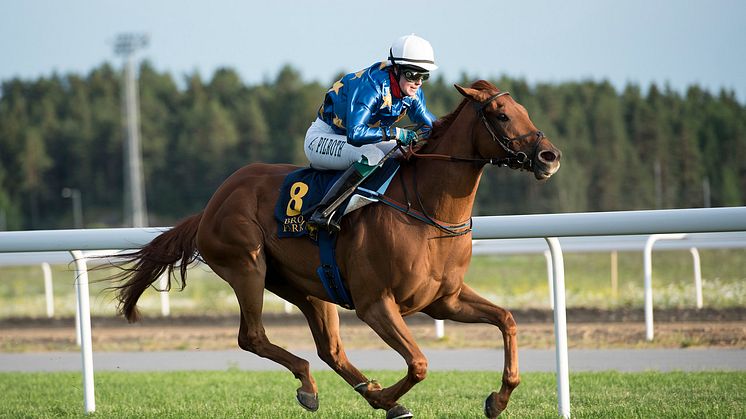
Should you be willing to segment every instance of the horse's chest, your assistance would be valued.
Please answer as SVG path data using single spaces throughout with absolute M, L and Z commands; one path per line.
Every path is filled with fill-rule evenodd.
M 427 248 L 427 260 L 431 270 L 435 274 L 439 273 L 444 276 L 449 276 L 466 270 L 471 256 L 471 241 L 458 238 L 445 238 L 443 239 L 429 240 Z
M 438 296 L 451 294 L 461 288 L 464 276 L 468 268 L 470 257 L 470 248 L 465 248 L 461 243 L 457 242 L 450 245 L 450 246 L 445 243 L 436 243 L 428 245 L 427 272 L 425 273 L 430 288 L 438 290 Z M 441 239 L 444 241 L 449 239 Z

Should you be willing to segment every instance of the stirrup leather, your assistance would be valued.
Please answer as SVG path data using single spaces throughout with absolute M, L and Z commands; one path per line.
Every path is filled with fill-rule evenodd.
M 339 209 L 340 205 L 351 195 L 354 190 L 364 178 L 361 168 L 369 173 L 371 171 L 367 165 L 357 162 L 349 167 L 333 185 L 318 205 L 311 217 L 307 220 L 307 224 L 312 228 L 318 228 L 333 232 L 339 232 L 341 228 L 339 224 L 343 214 Z

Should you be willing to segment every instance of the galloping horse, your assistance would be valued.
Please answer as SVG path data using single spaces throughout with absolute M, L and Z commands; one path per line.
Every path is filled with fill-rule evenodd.
M 134 264 L 121 274 L 117 297 L 120 311 L 131 323 L 139 319 L 136 303 L 143 292 L 166 270 L 170 275 L 178 263 L 182 289 L 185 285 L 186 267 L 199 256 L 234 289 L 241 310 L 238 347 L 279 363 L 291 371 L 301 384 L 295 395 L 302 406 L 311 411 L 318 409 L 318 390 L 307 361 L 268 341 L 261 319 L 264 288 L 297 306 L 307 319 L 320 357 L 374 408 L 387 410 L 387 418 L 407 418 L 413 415 L 396 401 L 426 376 L 428 364 L 402 317 L 420 311 L 434 318 L 469 323 L 487 323 L 497 326 L 503 335 L 505 356 L 501 389 L 488 395 L 484 407 L 485 416 L 495 418 L 506 408 L 512 391 L 520 382 L 517 357 L 516 324 L 510 312 L 477 295 L 463 280 L 471 258 L 471 213 L 482 171 L 488 163 L 530 171 L 539 181 L 548 178 L 559 169 L 560 151 L 533 125 L 524 107 L 486 81 L 478 81 L 469 88 L 454 86 L 465 98 L 454 112 L 437 121 L 426 144 L 404 161 L 385 194 L 388 200 L 402 205 L 368 205 L 344 217 L 337 247 L 338 264 L 358 316 L 406 360 L 407 373 L 399 382 L 385 388 L 370 380 L 348 361 L 340 338 L 338 312 L 315 273 L 319 263 L 318 249 L 309 238 L 277 238 L 278 223 L 272 214 L 284 177 L 299 167 L 282 164 L 251 164 L 235 172 L 219 187 L 203 211 L 180 222 L 127 259 Z

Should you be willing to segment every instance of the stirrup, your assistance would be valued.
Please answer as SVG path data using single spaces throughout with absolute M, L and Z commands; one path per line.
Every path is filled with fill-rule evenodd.
M 332 233 L 336 233 L 341 230 L 340 223 L 343 214 L 340 210 L 340 206 L 347 197 L 349 197 L 364 178 L 364 175 L 360 172 L 366 169 L 368 174 L 376 167 L 370 167 L 362 163 L 355 163 L 343 172 L 343 173 L 332 186 L 322 199 L 313 213 L 306 222 L 311 228 L 323 229 Z
M 323 217 L 323 212 L 327 207 L 321 207 L 317 208 L 308 220 L 306 220 L 306 223 L 313 228 L 326 230 L 331 233 L 337 233 L 341 231 L 340 220 L 341 217 L 337 217 L 337 211 L 332 212 L 332 214 L 327 218 Z

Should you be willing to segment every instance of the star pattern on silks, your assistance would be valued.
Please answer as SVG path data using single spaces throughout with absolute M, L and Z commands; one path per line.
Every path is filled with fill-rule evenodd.
M 335 115 L 333 119 L 333 124 L 339 128 L 344 129 L 345 129 L 344 123 L 343 122 L 339 117 Z
M 354 77 L 352 78 L 353 80 L 357 78 L 359 78 L 365 73 L 367 69 L 363 69 L 359 71 L 355 73 L 354 72 Z
M 332 90 L 335 94 L 339 94 L 339 89 L 344 85 L 340 79 L 334 83 L 332 87 L 328 92 L 332 92 Z
M 388 66 L 388 62 L 385 60 L 381 62 L 380 61 L 379 70 L 381 70 Z
M 379 109 L 390 108 L 392 107 L 392 97 L 390 93 L 383 96 L 383 98 L 382 103 Z

